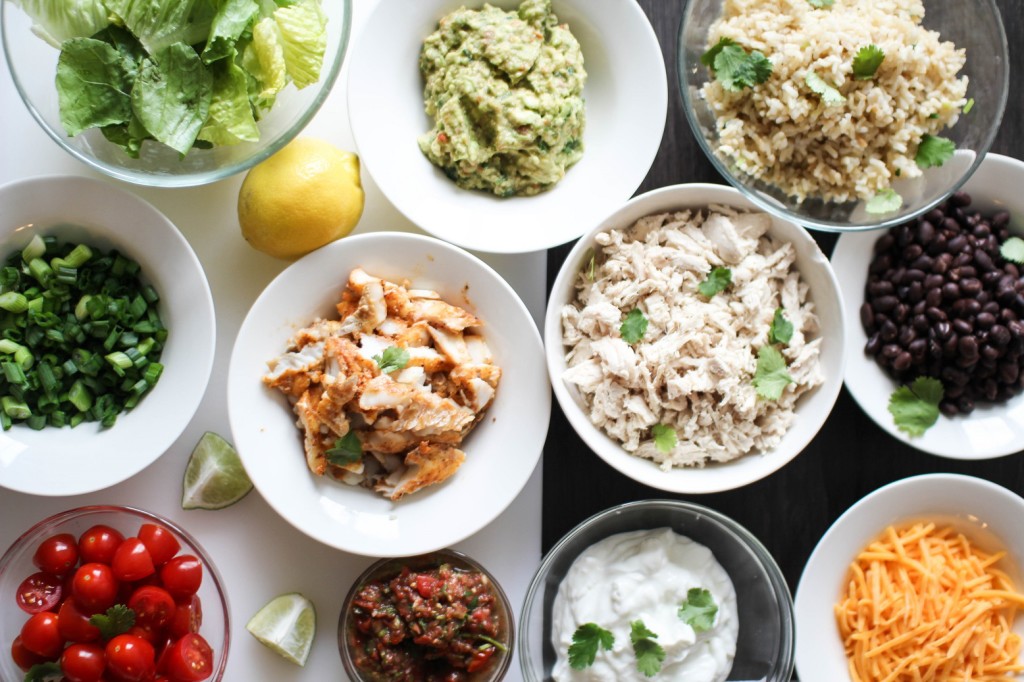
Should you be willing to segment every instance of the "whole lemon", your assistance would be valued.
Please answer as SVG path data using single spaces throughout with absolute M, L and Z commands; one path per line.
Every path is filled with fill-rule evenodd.
M 296 139 L 249 171 L 241 186 L 238 199 L 238 217 L 243 237 L 257 250 L 279 258 L 293 259 L 349 234 L 357 225 L 364 207 L 364 193 L 361 186 L 359 158 L 353 153 L 344 151 L 323 140 L 306 137 Z

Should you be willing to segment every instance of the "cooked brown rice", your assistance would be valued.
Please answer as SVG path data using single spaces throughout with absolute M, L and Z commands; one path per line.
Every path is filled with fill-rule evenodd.
M 772 76 L 763 84 L 737 92 L 726 91 L 716 79 L 708 82 L 701 91 L 716 117 L 720 153 L 732 159 L 742 169 L 800 200 L 816 196 L 835 201 L 869 198 L 888 188 L 895 177 L 912 178 L 922 174 L 914 159 L 921 137 L 954 125 L 966 100 L 967 76 L 956 77 L 965 62 L 965 52 L 920 25 L 925 12 L 921 0 L 836 0 L 830 8 L 816 9 L 806 0 L 725 0 L 722 18 L 710 28 L 708 47 L 727 36 L 748 50 L 760 50 L 773 64 Z M 873 80 L 855 80 L 851 63 L 860 48 L 872 44 L 881 48 L 886 55 Z M 847 97 L 844 104 L 828 106 L 805 84 L 805 76 L 813 70 Z

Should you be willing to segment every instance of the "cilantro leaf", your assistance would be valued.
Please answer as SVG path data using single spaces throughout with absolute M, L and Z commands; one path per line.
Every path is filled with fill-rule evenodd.
M 1004 259 L 1019 264 L 1024 264 L 1024 240 L 1019 237 L 1010 237 L 1000 246 L 1000 253 Z
M 89 618 L 89 622 L 100 630 L 101 637 L 105 641 L 118 635 L 126 633 L 135 623 L 136 615 L 134 611 L 123 604 L 116 604 L 103 613 L 93 615 Z
M 652 434 L 655 445 L 658 450 L 666 454 L 671 453 L 677 443 L 677 432 L 669 426 L 662 424 L 655 424 L 652 428 Z
M 884 59 L 885 55 L 884 51 L 874 44 L 870 44 L 861 48 L 854 57 L 852 64 L 852 68 L 855 78 L 862 80 L 869 80 L 873 78 Z
M 723 48 L 730 46 L 737 45 L 735 41 L 727 37 L 721 37 L 717 43 L 706 51 L 700 58 L 701 63 L 710 68 L 714 68 L 716 58 Z
M 699 293 L 708 298 L 714 297 L 712 296 L 723 291 L 732 283 L 731 270 L 727 268 L 717 267 L 710 272 L 705 281 L 698 285 L 698 289 Z
M 786 369 L 786 362 L 780 351 L 773 346 L 767 345 L 759 349 L 756 369 L 753 381 L 756 393 L 762 398 L 770 400 L 779 400 L 786 385 L 794 381 Z
M 50 661 L 33 665 L 27 672 L 23 682 L 49 682 L 63 679 L 63 674 L 60 665 L 54 661 Z
M 947 138 L 925 134 L 922 138 L 917 150 L 915 161 L 920 168 L 940 167 L 953 156 L 956 148 L 955 143 Z
M 702 588 L 691 588 L 687 594 L 687 598 L 683 601 L 678 610 L 679 618 L 692 627 L 696 633 L 706 632 L 713 627 L 718 608 L 710 592 Z
M 577 670 L 581 670 L 593 664 L 599 647 L 609 652 L 614 644 L 614 634 L 592 622 L 581 625 L 577 628 L 572 637 L 572 643 L 568 649 L 570 667 Z
M 938 420 L 939 414 L 938 406 L 944 396 L 944 390 L 940 381 L 930 377 L 921 376 L 915 379 L 909 387 L 905 385 L 897 388 L 890 397 L 888 411 L 892 414 L 897 428 L 911 436 L 920 436 Z
M 972 110 L 975 104 L 975 99 L 970 97 L 965 104 L 962 110 L 962 114 L 966 115 Z
M 635 308 L 629 312 L 620 327 L 620 334 L 623 340 L 632 345 L 636 343 L 642 339 L 646 333 L 649 324 L 647 319 L 639 308 Z
M 585 263 L 586 261 L 585 275 L 588 281 L 592 282 L 595 280 L 596 262 L 596 253 L 594 249 L 590 247 L 584 255 Z
M 877 214 L 897 211 L 903 204 L 903 199 L 894 189 L 890 188 L 880 192 L 866 202 L 865 209 L 867 213 Z
M 783 308 L 780 307 L 775 310 L 774 317 L 769 330 L 769 343 L 774 344 L 788 344 L 792 337 L 794 330 L 793 324 L 785 318 Z
M 354 431 L 349 431 L 346 435 L 336 440 L 332 448 L 326 450 L 325 454 L 328 462 L 337 466 L 345 466 L 357 463 L 361 460 L 363 453 L 361 442 Z
M 715 78 L 720 81 L 726 90 L 738 92 L 747 87 L 751 87 L 766 82 L 772 73 L 772 63 L 759 51 L 754 51 L 748 54 L 744 48 L 734 43 L 721 48 L 714 59 L 714 66 Z
M 630 638 L 637 661 L 637 669 L 648 678 L 660 671 L 662 663 L 666 655 L 661 645 L 654 641 L 658 636 L 647 628 L 641 619 L 630 623 L 631 629 Z
M 821 9 L 830 7 L 834 4 L 834 0 L 808 0 L 809 4 L 816 8 Z
M 840 93 L 837 89 L 826 81 L 815 72 L 809 71 L 805 78 L 805 82 L 812 92 L 819 95 L 823 104 L 827 106 L 833 106 L 842 104 L 846 101 L 846 97 Z
M 375 361 L 382 372 L 386 374 L 403 368 L 409 363 L 409 353 L 404 349 L 396 346 L 392 346 L 385 349 L 381 354 L 373 356 L 373 360 Z

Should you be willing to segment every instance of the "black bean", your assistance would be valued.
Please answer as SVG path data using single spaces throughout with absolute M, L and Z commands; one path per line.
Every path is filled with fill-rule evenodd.
M 873 310 L 870 303 L 866 302 L 862 304 L 860 311 L 860 315 L 862 326 L 867 333 L 871 333 L 875 327 Z
M 872 334 L 869 338 L 865 346 L 865 353 L 869 355 L 876 355 L 880 352 L 882 345 L 881 339 L 878 334 Z
M 882 340 L 885 342 L 889 342 L 895 339 L 898 334 L 898 329 L 895 324 L 888 320 L 887 320 L 881 324 L 879 332 Z
M 958 318 L 953 321 L 952 325 L 957 334 L 962 336 L 970 334 L 974 331 L 974 324 L 968 320 Z
M 867 291 L 870 296 L 875 297 L 894 294 L 895 292 L 895 288 L 892 282 L 887 280 L 879 280 L 868 283 L 867 287 Z
M 942 286 L 942 295 L 945 300 L 952 301 L 958 298 L 960 293 L 958 285 L 952 282 L 948 282 Z
M 993 271 L 994 265 L 991 256 L 983 250 L 980 250 L 975 253 L 975 260 L 976 266 L 984 272 Z
M 955 403 L 950 400 L 942 400 L 939 405 L 939 409 L 942 414 L 947 417 L 954 417 L 958 415 L 959 411 Z
M 992 216 L 991 225 L 996 228 L 1004 228 L 1009 224 L 1011 217 L 1009 212 L 1005 211 L 999 211 Z
M 967 359 L 977 359 L 979 355 L 979 348 L 977 340 L 973 335 L 968 335 L 966 336 L 961 336 L 958 343 L 958 348 L 960 355 Z
M 881 350 L 881 356 L 890 359 L 894 358 L 902 352 L 902 350 L 899 345 L 891 343 L 883 346 Z
M 976 316 L 976 324 L 979 329 L 989 329 L 994 325 L 996 320 L 995 316 L 990 312 L 984 310 Z
M 990 328 L 988 337 L 992 343 L 998 347 L 1004 347 L 1009 344 L 1011 336 L 1009 330 L 1005 326 L 998 324 Z
M 918 224 L 917 235 L 918 243 L 925 247 L 934 239 L 936 232 L 935 228 L 931 221 L 923 218 Z
M 874 242 L 874 253 L 877 254 L 887 251 L 895 245 L 895 238 L 892 233 L 887 233 Z
M 975 408 L 975 403 L 969 396 L 962 396 L 957 402 L 957 406 L 961 414 L 970 414 Z
M 968 244 L 967 236 L 960 234 L 950 239 L 947 245 L 947 248 L 950 253 L 963 255 L 961 254 Z
M 898 339 L 901 346 L 908 347 L 917 337 L 917 333 L 912 326 L 905 326 L 900 328 Z
M 909 344 L 908 349 L 911 355 L 915 361 L 920 361 L 924 359 L 928 349 L 928 341 L 922 338 L 917 338 Z
M 909 369 L 912 363 L 912 358 L 909 352 L 904 351 L 900 353 L 893 359 L 892 366 L 894 370 L 901 372 Z
M 961 295 L 968 297 L 976 297 L 982 290 L 983 286 L 980 280 L 974 277 L 970 277 L 960 281 L 959 288 Z
M 951 239 L 958 235 L 960 231 L 960 226 L 958 221 L 952 217 L 947 217 L 942 220 L 941 227 Z
M 958 208 L 962 208 L 970 205 L 972 201 L 971 196 L 966 191 L 960 190 L 949 197 L 948 201 L 951 206 Z

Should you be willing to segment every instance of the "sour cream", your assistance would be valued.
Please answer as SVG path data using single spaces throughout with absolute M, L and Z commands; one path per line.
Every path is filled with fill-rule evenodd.
M 738 619 L 735 590 L 729 577 L 708 548 L 666 528 L 613 535 L 587 548 L 575 561 L 560 585 L 552 610 L 552 642 L 558 657 L 551 675 L 558 682 L 649 682 L 653 680 L 684 680 L 688 682 L 723 682 L 731 669 L 738 635 Z M 587 623 L 594 623 L 614 634 L 615 642 L 611 651 L 599 650 L 593 665 L 579 671 L 569 666 L 568 650 L 577 627 Z M 630 622 L 640 620 L 658 636 L 655 641 L 664 648 L 666 655 L 659 673 L 650 679 L 638 671 L 630 637 Z M 691 588 L 702 588 L 710 592 L 718 610 L 711 630 L 699 633 L 678 617 L 678 610 Z

